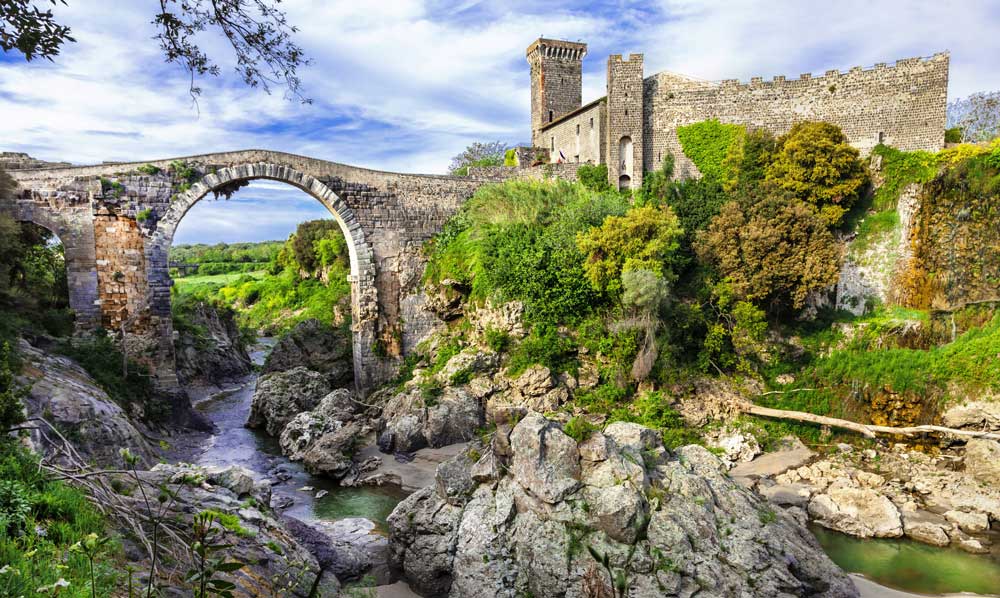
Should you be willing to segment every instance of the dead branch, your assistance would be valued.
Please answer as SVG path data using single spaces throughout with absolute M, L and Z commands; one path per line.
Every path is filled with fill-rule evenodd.
M 850 430 L 872 439 L 876 438 L 878 434 L 906 436 L 911 436 L 935 433 L 946 435 L 974 438 L 982 438 L 1000 441 L 1000 433 L 964 430 L 935 425 L 924 425 L 901 427 L 886 426 L 863 424 L 838 418 L 817 415 L 805 412 L 769 408 L 747 403 L 740 404 L 740 410 L 748 414 L 777 419 L 797 421 L 811 423 Z

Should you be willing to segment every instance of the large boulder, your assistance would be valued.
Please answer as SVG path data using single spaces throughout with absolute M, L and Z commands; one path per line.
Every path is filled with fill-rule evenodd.
M 859 487 L 843 481 L 836 481 L 825 492 L 814 496 L 808 506 L 808 513 L 822 526 L 851 535 L 864 538 L 873 537 L 898 537 L 903 535 L 903 526 L 899 511 L 889 498 L 877 490 L 869 487 Z
M 53 355 L 21 339 L 17 352 L 24 362 L 19 382 L 30 388 L 24 402 L 27 416 L 43 418 L 62 433 L 84 459 L 99 466 L 113 468 L 121 463 L 119 449 L 128 448 L 146 464 L 155 462 L 155 450 L 145 437 L 142 424 L 133 420 L 93 379 L 82 367 L 68 357 Z M 43 423 L 28 436 L 36 450 L 60 463 L 62 447 L 57 435 Z
M 283 453 L 292 460 L 301 460 L 306 451 L 324 435 L 343 426 L 343 423 L 354 418 L 358 404 L 348 389 L 336 389 L 324 397 L 314 410 L 297 414 L 288 422 L 280 434 L 279 443 Z
M 966 446 L 965 459 L 965 470 L 974 478 L 984 484 L 1000 487 L 1000 442 L 993 440 L 976 438 L 969 441 Z
M 251 374 L 253 370 L 251 360 L 242 341 L 240 332 L 232 311 L 213 307 L 203 303 L 198 303 L 185 312 L 184 325 L 175 325 L 178 334 L 174 343 L 177 373 L 182 385 L 217 385 L 238 380 Z
M 264 365 L 263 373 L 269 373 L 286 371 L 302 366 L 325 375 L 332 388 L 353 387 L 352 339 L 349 332 L 323 323 L 313 318 L 301 322 L 280 338 L 273 348 Z
M 610 426 L 579 444 L 538 413 L 528 413 L 505 438 L 499 429 L 488 451 L 469 451 L 440 466 L 437 485 L 426 487 L 399 504 L 388 520 L 393 558 L 421 594 L 459 598 L 475 596 L 615 596 L 601 560 L 606 559 L 625 582 L 624 594 L 634 598 L 701 595 L 722 596 L 812 596 L 826 598 L 854 597 L 859 595 L 848 577 L 828 559 L 810 532 L 788 514 L 771 510 L 761 497 L 733 482 L 721 461 L 702 447 L 682 447 L 674 455 L 663 449 L 654 431 L 632 424 Z M 488 476 L 479 475 L 484 463 L 499 459 L 504 462 Z
M 285 371 L 277 372 L 263 376 L 258 380 L 251 403 L 251 412 L 246 426 L 253 428 L 264 428 L 269 435 L 279 436 L 284 428 L 297 414 L 314 409 L 323 397 L 330 393 L 331 388 L 328 380 L 325 376 L 302 366 Z
M 463 387 L 446 387 L 439 395 L 427 394 L 419 388 L 414 388 L 396 395 L 387 402 L 382 414 L 378 444 L 383 452 L 409 452 L 426 447 L 439 447 L 472 440 L 484 423 L 483 407 L 480 401 Z

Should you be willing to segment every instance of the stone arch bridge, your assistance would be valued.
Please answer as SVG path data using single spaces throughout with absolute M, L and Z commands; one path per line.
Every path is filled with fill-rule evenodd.
M 420 285 L 424 261 L 421 247 L 486 179 L 387 173 L 274 151 L 250 150 L 141 162 L 71 167 L 42 167 L 9 172 L 18 184 L 14 197 L 0 198 L 0 211 L 51 230 L 64 242 L 71 308 L 76 312 L 78 333 L 103 328 L 123 334 L 129 354 L 150 366 L 158 386 L 165 390 L 177 388 L 170 307 L 168 252 L 177 227 L 189 209 L 208 195 L 225 198 L 254 179 L 281 181 L 306 192 L 327 207 L 343 231 L 349 246 L 355 385 L 363 395 L 393 376 L 399 361 L 438 321 L 424 306 Z M 256 216 L 249 210 L 243 217 L 251 224 Z

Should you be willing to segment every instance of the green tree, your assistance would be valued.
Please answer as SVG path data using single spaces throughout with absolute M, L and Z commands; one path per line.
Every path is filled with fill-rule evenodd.
M 771 197 L 744 209 L 736 200 L 725 204 L 706 230 L 698 234 L 695 250 L 701 260 L 712 267 L 731 284 L 734 294 L 739 299 L 753 302 L 774 314 L 788 308 L 801 309 L 810 293 L 830 286 L 838 280 L 840 265 L 840 249 L 822 218 L 807 204 L 793 198 Z
M 716 320 L 709 325 L 699 359 L 702 369 L 735 370 L 748 374 L 753 372 L 755 364 L 766 360 L 767 350 L 766 336 L 767 326 L 764 312 L 751 302 L 737 299 L 729 279 L 712 286 L 709 304 Z
M 612 187 L 608 181 L 608 172 L 607 165 L 603 164 L 598 165 L 588 164 L 583 164 L 577 170 L 577 178 L 579 182 L 589 189 L 593 191 L 602 193 L 612 191 Z
M 25 421 L 24 410 L 22 400 L 26 393 L 25 389 L 16 384 L 15 377 L 16 365 L 13 359 L 9 343 L 3 342 L 0 346 L 0 433 Z
M 840 128 L 833 124 L 821 122 L 801 122 L 794 125 L 790 131 L 778 140 L 779 148 L 767 170 L 766 180 L 778 189 L 789 193 L 814 207 L 828 225 L 835 226 L 839 224 L 848 210 L 857 198 L 867 182 L 866 172 L 859 158 L 859 151 L 851 146 Z
M 778 141 L 767 129 L 755 129 L 738 136 L 729 147 L 722 165 L 722 183 L 725 191 L 736 196 L 745 196 L 754 194 L 766 177 L 768 167 L 773 160 L 778 148 Z
M 597 290 L 616 292 L 622 290 L 622 273 L 633 270 L 648 270 L 670 282 L 675 278 L 674 260 L 684 232 L 674 212 L 667 206 L 659 207 L 643 206 L 630 209 L 624 216 L 608 216 L 600 226 L 578 234 L 577 243 L 579 249 L 586 257 L 584 268 L 592 286 Z
M 289 240 L 294 258 L 300 269 L 310 273 L 316 272 L 324 263 L 324 259 L 327 263 L 331 263 L 338 257 L 332 253 L 338 250 L 346 251 L 346 243 L 338 223 L 328 218 L 304 222 L 299 224 L 294 235 Z M 319 246 L 325 239 L 331 242 Z
M 461 153 L 453 157 L 449 169 L 450 174 L 457 176 L 467 176 L 470 167 L 501 166 L 505 164 L 505 158 L 508 147 L 505 143 L 498 141 L 484 143 L 480 142 L 475 142 L 470 145 Z
M 216 76 L 222 71 L 217 64 L 201 47 L 206 31 L 220 34 L 235 53 L 234 68 L 248 87 L 259 87 L 269 93 L 271 85 L 277 84 L 285 86 L 288 95 L 310 102 L 302 96 L 297 69 L 310 63 L 301 49 L 291 39 L 298 29 L 288 23 L 285 13 L 278 8 L 279 0 L 161 0 L 152 22 L 157 28 L 156 39 L 166 62 L 181 64 L 190 74 L 190 94 L 196 97 L 202 90 L 196 86 L 196 77 L 205 75 Z M 28 61 L 37 58 L 53 59 L 67 42 L 74 42 L 70 28 L 59 24 L 51 10 L 43 10 L 34 5 L 58 4 L 56 0 L 3 0 L 0 4 L 0 50 L 20 52 Z M 67 0 L 57 0 L 65 5 Z

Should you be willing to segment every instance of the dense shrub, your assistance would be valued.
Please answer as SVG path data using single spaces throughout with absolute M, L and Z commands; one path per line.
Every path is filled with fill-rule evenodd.
M 524 302 L 529 320 L 536 322 L 571 322 L 583 317 L 604 300 L 588 283 L 583 268 L 583 257 L 576 245 L 576 234 L 602 223 L 606 216 L 624 214 L 627 202 L 616 193 L 598 194 L 580 185 L 566 182 L 511 181 L 503 184 L 480 188 L 428 247 L 429 259 L 425 277 L 433 283 L 452 278 L 470 287 L 472 299 L 520 300 Z
M 4 431 L 23 422 L 25 418 L 22 400 L 25 394 L 25 389 L 16 384 L 14 376 L 18 368 L 11 352 L 10 344 L 3 341 L 0 345 L 0 435 Z
M 608 170 L 606 164 L 595 165 L 589 164 L 583 164 L 577 170 L 577 177 L 579 182 L 589 189 L 596 192 L 602 193 L 611 191 L 612 187 L 608 181 Z
M 945 134 L 945 143 L 961 143 L 963 139 L 963 132 L 961 127 L 956 126 L 946 129 Z
M 769 198 L 745 210 L 735 201 L 726 204 L 707 229 L 698 235 L 697 248 L 699 258 L 713 267 L 731 284 L 736 297 L 755 303 L 773 313 L 780 313 L 784 308 L 800 309 L 811 292 L 831 286 L 838 280 L 840 265 L 840 250 L 825 222 L 806 204 L 795 199 Z
M 838 225 L 856 200 L 867 182 L 867 174 L 859 159 L 858 150 L 851 146 L 840 128 L 833 124 L 821 122 L 801 122 L 795 124 L 788 133 L 779 138 L 777 152 L 767 169 L 767 181 L 778 189 L 786 192 L 814 207 L 829 225 Z
M 669 206 L 659 207 L 645 206 L 631 209 L 622 216 L 608 216 L 600 226 L 578 234 L 577 245 L 586 256 L 584 269 L 592 286 L 599 291 L 619 292 L 622 287 L 621 277 L 623 273 L 635 270 L 646 270 L 668 281 L 675 279 L 674 260 L 683 232 L 676 216 Z

